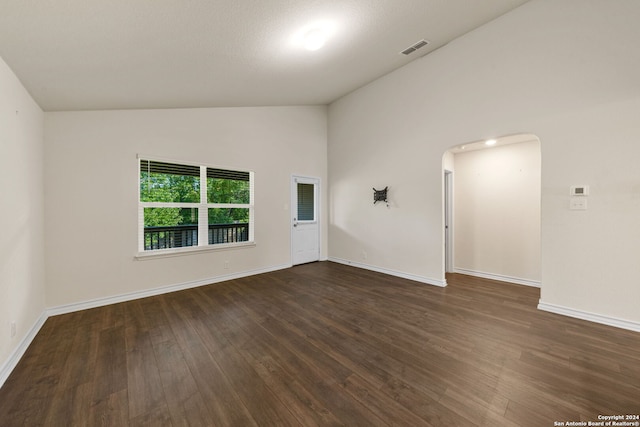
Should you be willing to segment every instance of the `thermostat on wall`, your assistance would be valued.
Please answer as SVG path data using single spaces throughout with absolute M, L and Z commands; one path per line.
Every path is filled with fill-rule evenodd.
M 573 196 L 588 196 L 589 194 L 589 186 L 587 185 L 581 185 L 579 186 L 571 186 L 570 189 L 570 195 Z

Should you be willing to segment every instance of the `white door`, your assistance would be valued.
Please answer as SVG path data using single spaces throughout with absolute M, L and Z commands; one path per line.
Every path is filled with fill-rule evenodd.
M 451 171 L 445 170 L 444 181 L 444 218 L 445 222 L 444 226 L 445 228 L 444 232 L 445 250 L 445 272 L 449 273 L 454 272 L 454 264 L 453 259 L 454 255 L 453 244 L 453 180 L 452 182 L 453 175 Z
M 294 265 L 317 261 L 319 260 L 320 252 L 319 237 L 320 233 L 318 213 L 319 211 L 319 179 L 310 177 L 292 176 L 291 226 L 292 232 L 292 264 Z

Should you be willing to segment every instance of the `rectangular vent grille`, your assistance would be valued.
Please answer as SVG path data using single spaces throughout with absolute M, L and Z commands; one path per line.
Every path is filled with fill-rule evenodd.
M 429 41 L 423 39 L 415 43 L 404 50 L 400 52 L 405 55 L 408 55 L 425 46 L 429 44 Z

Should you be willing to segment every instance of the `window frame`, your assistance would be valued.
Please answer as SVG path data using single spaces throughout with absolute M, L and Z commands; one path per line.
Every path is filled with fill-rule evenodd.
M 221 250 L 237 248 L 255 246 L 254 231 L 255 217 L 254 198 L 255 175 L 253 171 L 243 170 L 198 162 L 180 160 L 137 154 L 136 158 L 137 166 L 137 181 L 138 229 L 138 250 L 135 258 L 139 259 L 182 255 L 204 251 Z M 141 189 L 140 181 L 143 161 L 160 162 L 188 166 L 195 166 L 200 168 L 200 202 L 141 202 Z M 145 250 L 144 208 L 198 208 L 198 245 L 171 248 Z M 249 210 L 249 220 L 248 241 L 209 244 L 208 234 L 209 222 L 208 213 L 210 208 L 240 208 Z M 207 169 L 220 169 L 249 174 L 249 203 L 207 203 Z
M 317 208 L 318 198 L 318 186 L 314 183 L 300 182 L 296 182 L 297 188 L 298 204 L 296 213 L 297 219 L 295 220 L 299 223 L 308 224 L 312 224 L 317 223 L 317 218 L 318 212 Z M 299 202 L 300 194 L 300 185 L 309 185 L 313 188 L 312 195 L 312 207 L 311 212 L 313 215 L 313 219 L 300 219 L 300 206 Z

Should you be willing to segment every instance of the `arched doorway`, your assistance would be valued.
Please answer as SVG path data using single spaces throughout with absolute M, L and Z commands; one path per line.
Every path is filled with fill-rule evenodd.
M 444 272 L 452 272 L 539 287 L 541 278 L 540 239 L 541 151 L 540 140 L 533 134 L 518 134 L 496 138 L 490 142 L 479 141 L 458 145 L 448 150 L 443 157 Z

